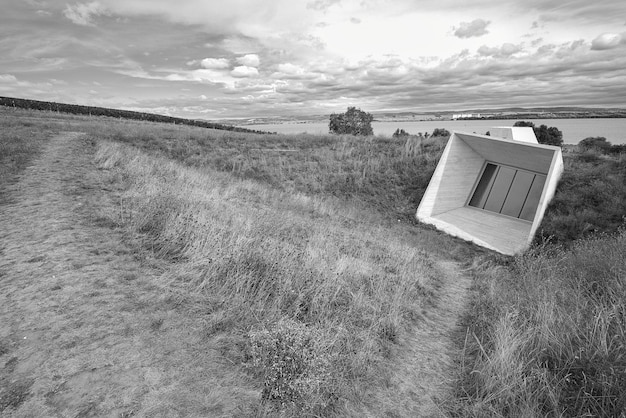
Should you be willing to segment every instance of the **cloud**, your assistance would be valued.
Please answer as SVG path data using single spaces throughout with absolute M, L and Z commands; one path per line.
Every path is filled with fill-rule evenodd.
M 489 47 L 485 45 L 481 46 L 477 51 L 479 55 L 486 56 L 497 57 L 504 58 L 509 57 L 514 54 L 523 50 L 520 45 L 515 45 L 510 43 L 506 43 L 499 47 Z
M 76 24 L 84 26 L 95 26 L 94 18 L 100 15 L 108 15 L 109 13 L 106 8 L 96 1 L 93 2 L 80 4 L 79 2 L 73 6 L 68 4 L 66 8 L 63 12 L 64 16 Z
M 273 74 L 274 78 L 287 79 L 314 79 L 320 75 L 306 70 L 301 66 L 290 63 L 282 63 L 277 66 L 278 72 Z
M 295 65 L 291 63 L 283 63 L 278 65 L 278 69 L 281 73 L 290 74 L 300 74 L 304 72 L 303 68 L 301 66 Z
M 238 66 L 233 69 L 230 73 L 232 77 L 241 78 L 254 77 L 259 75 L 257 68 L 243 65 L 245 66 Z
M 626 34 L 604 33 L 593 40 L 591 48 L 593 50 L 606 50 L 613 49 L 621 45 L 626 43 Z
M 230 64 L 228 60 L 224 58 L 206 58 L 200 61 L 200 63 L 203 68 L 208 69 L 226 69 L 230 67 Z
M 478 37 L 486 34 L 489 32 L 485 29 L 492 22 L 481 19 L 476 19 L 471 22 L 461 22 L 458 28 L 453 27 L 454 31 L 454 35 L 459 38 L 465 38 Z
M 326 12 L 330 7 L 341 2 L 341 0 L 315 0 L 310 2 L 306 5 L 307 9 L 312 9 L 314 10 Z
M 353 17 L 351 17 L 350 20 L 351 23 L 356 24 L 360 24 L 362 22 L 361 19 Z
M 10 74 L 0 74 L 0 82 L 5 83 L 12 83 L 17 82 L 17 78 L 14 76 Z
M 248 54 L 237 58 L 237 62 L 243 65 L 243 66 L 252 67 L 258 67 L 260 64 L 260 59 L 258 55 L 254 54 Z

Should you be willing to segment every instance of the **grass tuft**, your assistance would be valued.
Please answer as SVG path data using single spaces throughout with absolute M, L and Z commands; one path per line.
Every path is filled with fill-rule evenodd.
M 566 249 L 537 247 L 514 259 L 509 270 L 495 265 L 483 266 L 481 275 L 477 279 L 477 289 L 481 294 L 472 309 L 470 333 L 466 346 L 466 367 L 460 387 L 461 415 L 483 416 L 619 416 L 626 408 L 626 300 L 623 293 L 626 288 L 626 231 L 621 230 L 614 234 L 579 240 Z

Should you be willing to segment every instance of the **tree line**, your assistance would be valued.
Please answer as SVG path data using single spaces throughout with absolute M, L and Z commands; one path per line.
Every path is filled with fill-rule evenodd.
M 271 134 L 268 132 L 248 129 L 201 120 L 188 119 L 148 113 L 117 109 L 52 102 L 6 97 L 0 96 L 0 105 L 16 108 L 58 112 L 72 114 L 94 116 L 101 116 L 155 122 L 185 125 L 238 132 L 264 134 Z

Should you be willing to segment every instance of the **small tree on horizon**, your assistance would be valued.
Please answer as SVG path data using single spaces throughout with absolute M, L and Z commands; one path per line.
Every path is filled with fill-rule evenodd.
M 366 136 L 373 135 L 373 130 L 371 124 L 373 117 L 370 113 L 365 112 L 355 107 L 348 107 L 346 112 L 337 114 L 334 113 L 330 115 L 329 129 L 330 133 L 339 134 L 346 134 Z

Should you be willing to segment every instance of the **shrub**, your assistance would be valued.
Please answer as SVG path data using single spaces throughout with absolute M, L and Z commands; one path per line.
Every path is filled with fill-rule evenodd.
M 596 151 L 605 154 L 609 152 L 611 148 L 611 143 L 607 141 L 605 137 L 587 137 L 579 142 L 578 145 L 579 151 L 583 152 L 590 151 Z
M 399 128 L 393 133 L 392 137 L 395 138 L 401 138 L 409 136 L 409 135 L 410 134 L 403 129 L 399 129 Z
M 618 158 L 602 157 L 592 153 L 568 155 L 565 160 L 565 170 L 560 180 L 554 197 L 547 209 L 539 231 L 536 237 L 537 243 L 549 238 L 554 242 L 568 245 L 575 240 L 593 233 L 611 233 L 616 231 L 624 222 L 626 210 L 626 161 Z
M 330 115 L 329 129 L 330 133 L 358 135 L 366 136 L 373 135 L 373 131 L 371 124 L 373 117 L 372 115 L 354 107 L 349 107 L 345 113 L 337 114 L 334 113 Z
M 294 408 L 301 411 L 313 412 L 323 410 L 329 406 L 333 398 L 330 370 L 331 357 L 327 348 L 323 346 L 324 336 L 320 330 L 292 320 L 281 320 L 270 328 L 249 331 L 251 365 L 263 374 L 264 388 L 262 394 L 262 400 L 277 402 L 280 410 Z
M 514 123 L 513 127 L 532 127 L 538 142 L 542 144 L 557 146 L 562 146 L 563 142 L 563 137 L 562 133 L 558 128 L 554 127 L 547 127 L 547 125 L 541 125 L 537 127 L 531 122 L 519 121 Z
M 443 128 L 435 128 L 431 136 L 434 137 L 447 137 L 451 135 L 449 131 L 447 129 Z
M 617 145 L 612 145 L 609 150 L 609 154 L 615 155 L 626 154 L 626 144 L 619 144 Z

